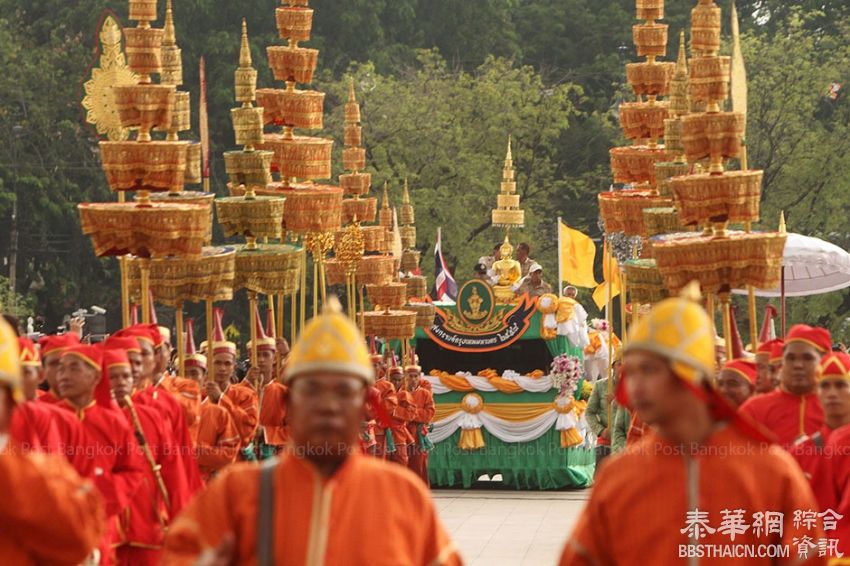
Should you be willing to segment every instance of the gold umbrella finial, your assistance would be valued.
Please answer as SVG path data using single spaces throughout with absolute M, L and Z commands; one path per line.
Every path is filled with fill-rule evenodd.
M 248 68 L 252 67 L 252 57 L 249 43 L 247 22 L 245 18 L 242 18 L 242 32 L 241 41 L 240 58 L 239 63 L 240 67 Z
M 349 93 L 348 104 L 355 104 L 357 103 L 355 87 L 354 79 L 355 78 L 351 77 L 349 83 Z
M 390 207 L 389 197 L 388 192 L 388 183 L 389 182 L 385 181 L 383 189 L 383 195 L 382 208 L 385 209 L 389 209 Z
M 406 177 L 404 181 L 403 191 L 403 195 L 402 204 L 405 205 L 410 205 L 410 201 L 409 188 L 408 180 Z
M 683 29 L 680 33 L 680 41 L 677 61 L 676 68 L 676 74 L 679 75 L 687 76 L 688 72 L 687 63 L 687 59 L 685 43 L 685 32 Z
M 171 47 L 176 46 L 176 33 L 173 16 L 172 0 L 167 0 L 166 7 L 166 11 L 164 29 L 164 33 L 162 43 L 162 47 Z
M 778 231 L 783 234 L 787 233 L 786 218 L 785 219 L 784 209 L 780 214 L 779 226 Z

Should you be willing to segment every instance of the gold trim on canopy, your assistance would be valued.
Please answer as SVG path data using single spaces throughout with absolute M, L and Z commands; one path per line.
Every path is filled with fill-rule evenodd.
M 211 217 L 209 207 L 198 205 L 153 203 L 144 207 L 135 203 L 84 203 L 79 205 L 82 232 L 91 237 L 96 254 L 100 257 L 131 254 L 143 257 L 165 257 L 173 255 L 196 256 L 201 254 L 204 242 L 210 229 Z
M 253 237 L 278 239 L 282 238 L 282 221 L 286 199 L 271 197 L 257 197 L 251 199 L 236 197 L 216 199 L 216 209 L 219 222 L 226 236 L 244 235 L 249 234 Z
M 150 287 L 153 292 L 157 302 L 168 306 L 175 307 L 184 302 L 219 301 L 228 301 L 232 299 L 235 276 L 236 248 L 231 247 L 205 247 L 201 256 L 189 258 L 167 258 L 150 260 Z M 141 303 L 140 292 L 141 281 L 138 258 L 131 258 L 128 262 L 128 279 L 131 300 L 137 303 Z
M 246 289 L 252 292 L 268 295 L 290 294 L 300 289 L 301 269 L 304 253 L 304 248 L 289 245 L 269 244 L 262 244 L 251 250 L 246 246 L 238 246 L 236 257 L 236 277 L 234 285 L 235 289 Z
M 773 289 L 780 285 L 782 261 L 787 235 L 779 233 L 752 233 L 730 232 L 727 237 L 706 236 L 696 233 L 680 233 L 652 238 L 652 253 L 662 274 L 666 287 L 675 294 L 695 279 L 704 291 L 715 292 L 724 287 L 744 288 L 750 285 L 756 288 Z

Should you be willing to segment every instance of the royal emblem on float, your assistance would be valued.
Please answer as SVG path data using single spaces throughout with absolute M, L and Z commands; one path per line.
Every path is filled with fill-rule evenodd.
M 431 327 L 424 330 L 428 337 L 443 347 L 454 351 L 479 353 L 498 350 L 509 346 L 521 338 L 530 327 L 532 318 L 536 311 L 536 300 L 526 296 L 513 305 L 502 305 L 497 303 L 492 287 L 481 281 L 475 280 L 468 282 L 459 290 L 457 305 L 436 305 L 436 317 Z

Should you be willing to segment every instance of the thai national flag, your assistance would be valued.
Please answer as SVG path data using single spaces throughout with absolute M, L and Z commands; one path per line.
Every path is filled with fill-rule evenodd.
M 443 302 L 456 302 L 458 290 L 457 284 L 446 264 L 443 256 L 441 244 L 441 228 L 438 228 L 435 249 L 435 284 L 433 296 L 435 300 Z

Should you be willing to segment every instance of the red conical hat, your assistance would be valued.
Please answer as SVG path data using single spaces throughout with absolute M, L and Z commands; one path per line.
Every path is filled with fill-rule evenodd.
M 776 339 L 775 328 L 773 322 L 777 315 L 777 309 L 768 303 L 765 308 L 765 316 L 759 337 L 759 343 L 762 344 L 770 341 Z
M 276 340 L 272 337 L 267 336 L 259 313 L 259 309 L 255 305 L 253 316 L 255 328 L 255 334 L 257 342 L 256 346 L 258 351 L 269 350 L 273 351 L 276 350 Z M 249 350 L 253 347 L 253 343 L 249 339 L 247 346 Z
M 735 314 L 735 308 L 730 306 L 731 314 L 731 330 L 732 352 L 727 358 L 737 360 L 745 357 L 743 344 L 740 335 Z
M 186 322 L 186 338 L 185 359 L 184 361 L 185 367 L 199 367 L 205 370 L 207 369 L 207 359 L 204 355 L 197 353 L 194 340 L 194 320 L 189 318 Z
M 269 338 L 276 339 L 276 326 L 274 318 L 275 313 L 272 308 L 267 308 L 266 325 L 266 334 Z
M 211 348 L 213 355 L 220 353 L 229 353 L 235 357 L 237 354 L 237 349 L 234 343 L 226 340 L 225 337 L 222 324 L 223 316 L 223 310 L 217 307 L 214 311 L 214 339 Z

